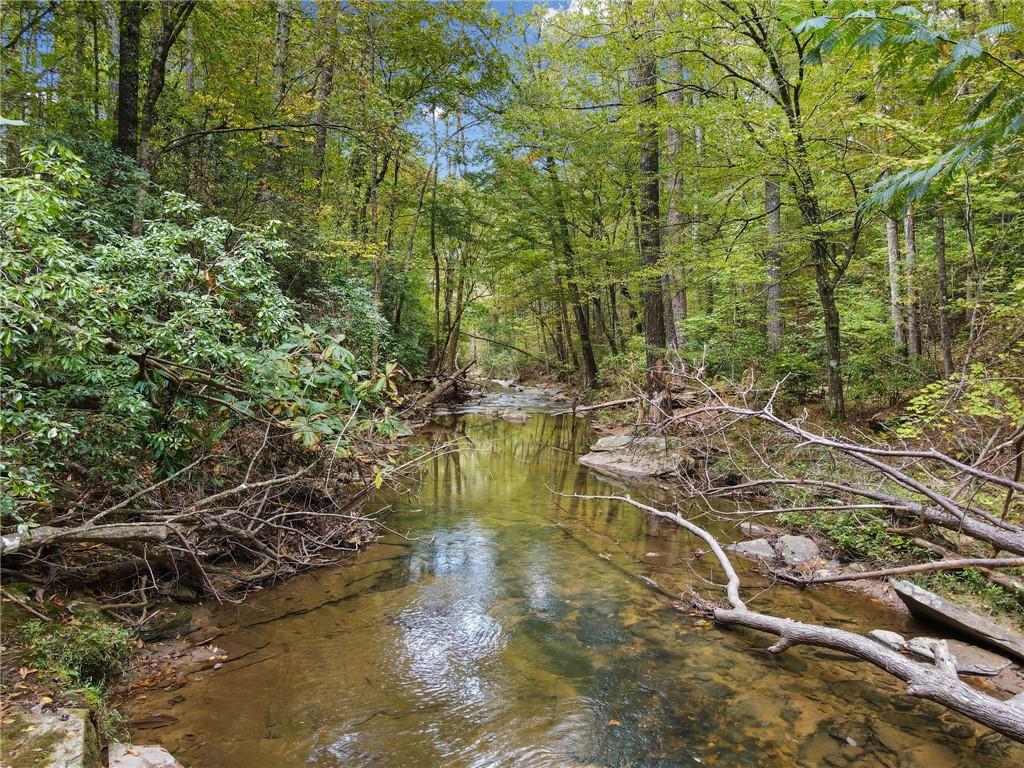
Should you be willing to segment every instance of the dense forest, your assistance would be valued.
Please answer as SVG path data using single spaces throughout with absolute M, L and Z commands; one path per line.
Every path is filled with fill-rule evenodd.
M 781 426 L 801 447 L 829 435 L 890 442 L 873 452 L 845 443 L 819 444 L 859 461 L 940 459 L 937 469 L 881 470 L 905 497 L 938 505 L 940 518 L 913 507 L 921 522 L 957 531 L 973 513 L 992 529 L 971 539 L 969 556 L 1019 555 L 1024 436 L 1024 4 L 1012 1 L 900 3 L 877 0 L 574 0 L 570 2 L 203 0 L 10 0 L 3 2 L 0 213 L 0 426 L 4 575 L 71 589 L 94 586 L 119 608 L 184 589 L 223 596 L 320 564 L 373 538 L 374 514 L 344 512 L 416 465 L 398 446 L 424 411 L 471 369 L 488 378 L 561 384 L 576 406 L 629 403 L 636 430 L 671 431 L 688 407 L 679 387 L 714 392 L 719 413 Z M 859 555 L 900 550 L 863 534 L 881 522 L 824 524 L 819 516 L 800 523 L 850 540 Z M 1019 583 L 1004 576 L 996 603 L 1019 615 Z M 765 467 L 794 445 L 772 446 L 747 437 Z M 115 557 L 95 557 L 94 543 L 110 547 Z

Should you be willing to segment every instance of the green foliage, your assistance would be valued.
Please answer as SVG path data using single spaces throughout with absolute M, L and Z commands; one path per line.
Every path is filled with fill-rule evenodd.
M 797 33 L 808 33 L 815 42 L 804 56 L 806 63 L 821 65 L 823 56 L 844 47 L 881 54 L 880 77 L 890 77 L 907 66 L 914 71 L 932 73 L 921 89 L 929 98 L 944 95 L 958 83 L 973 79 L 984 84 L 982 95 L 973 100 L 955 131 L 956 143 L 939 154 L 925 157 L 875 183 L 866 204 L 870 207 L 906 207 L 923 198 L 932 187 L 948 184 L 958 172 L 974 170 L 991 162 L 1000 150 L 1012 150 L 1024 131 L 1024 73 L 1000 57 L 998 42 L 1013 39 L 1018 27 L 1004 20 L 980 29 L 964 31 L 956 27 L 952 17 L 939 13 L 925 13 L 909 4 L 892 9 L 887 2 L 864 3 L 859 0 L 845 0 L 828 4 L 829 15 L 805 19 L 794 28 Z
M 931 590 L 948 594 L 973 596 L 986 610 L 995 615 L 1010 615 L 1024 628 L 1024 606 L 1019 595 L 1013 595 L 1001 586 L 990 581 L 980 572 L 975 569 L 958 570 L 915 575 L 914 581 Z
M 891 564 L 905 559 L 917 550 L 902 537 L 890 532 L 888 523 L 881 518 L 865 512 L 792 512 L 780 514 L 777 521 L 796 530 L 812 531 L 825 537 L 838 555 L 847 560 L 865 560 L 882 564 Z
M 1017 428 L 1024 424 L 1024 397 L 1007 376 L 1011 371 L 1001 367 L 995 374 L 980 363 L 972 364 L 964 380 L 936 381 L 924 387 L 908 404 L 904 419 L 898 427 L 898 435 L 912 439 L 932 430 L 947 431 L 961 427 L 968 419 L 974 424 L 994 425 L 1008 423 Z
M 0 179 L 0 228 L 5 245 L 0 260 L 4 282 L 0 345 L 5 359 L 0 432 L 3 436 L 4 515 L 14 514 L 16 506 L 56 501 L 68 464 L 96 468 L 97 478 L 114 485 L 129 482 L 148 458 L 168 472 L 198 451 L 209 450 L 234 422 L 259 413 L 293 432 L 293 439 L 310 448 L 327 438 L 342 446 L 350 410 L 362 402 L 382 402 L 396 397 L 391 377 L 372 381 L 342 342 L 345 331 L 384 321 L 372 313 L 365 295 L 347 320 L 315 327 L 299 323 L 299 306 L 281 290 L 275 265 L 289 246 L 274 235 L 275 225 L 242 230 L 217 217 L 201 216 L 198 205 L 175 193 L 165 193 L 160 218 L 149 221 L 140 235 L 127 235 L 106 223 L 81 201 L 100 197 L 80 160 L 60 145 L 25 150 L 32 175 Z
M 28 622 L 22 628 L 28 660 L 45 674 L 64 684 L 74 688 L 103 685 L 124 671 L 134 652 L 134 647 L 129 632 L 120 625 L 105 619 L 99 613 L 88 613 L 63 622 L 45 624 L 39 621 Z

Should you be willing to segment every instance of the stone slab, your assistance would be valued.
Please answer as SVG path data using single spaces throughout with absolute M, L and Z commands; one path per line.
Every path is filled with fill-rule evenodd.
M 99 768 L 98 745 L 87 711 L 83 709 L 58 709 L 13 715 L 14 723 L 5 723 L 3 730 L 3 765 L 8 768 Z
M 763 538 L 746 541 L 738 542 L 728 546 L 727 549 L 743 556 L 753 558 L 762 558 L 770 560 L 774 560 L 778 555 L 768 540 Z
M 1024 660 L 1024 636 L 1002 627 L 984 617 L 908 581 L 898 580 L 891 583 L 892 588 L 912 613 L 958 631 L 987 645 L 994 647 L 1019 659 Z
M 110 746 L 108 764 L 109 768 L 182 768 L 181 764 L 168 752 L 160 746 L 152 745 L 136 745 L 121 743 L 115 743 Z
M 658 477 L 692 469 L 697 463 L 681 441 L 675 438 L 655 437 L 637 437 L 625 435 L 613 435 L 600 438 L 592 447 L 590 452 L 578 458 L 580 464 L 598 471 L 618 475 L 638 477 Z

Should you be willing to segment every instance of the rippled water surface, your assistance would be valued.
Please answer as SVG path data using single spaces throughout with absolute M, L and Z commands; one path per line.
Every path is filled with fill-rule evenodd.
M 672 590 L 703 589 L 715 572 L 688 536 L 618 503 L 572 500 L 551 493 L 609 493 L 619 489 L 575 464 L 589 437 L 581 420 L 535 411 L 526 423 L 514 423 L 483 413 L 442 417 L 435 431 L 438 440 L 461 434 L 467 450 L 435 459 L 411 495 L 398 499 L 387 524 L 409 538 L 390 536 L 345 566 L 300 577 L 214 616 L 226 633 L 216 641 L 230 656 L 221 668 L 193 673 L 184 686 L 133 701 L 131 715 L 168 714 L 178 719 L 170 726 L 133 732 L 135 742 L 160 742 L 191 768 L 286 768 L 301 766 L 818 766 L 1022 766 L 1024 750 L 937 706 L 903 696 L 897 682 L 863 663 L 822 651 L 798 647 L 776 658 L 761 651 L 771 640 L 745 631 L 723 631 L 682 612 L 634 577 L 644 573 Z M 856 629 L 912 630 L 904 619 L 855 594 L 829 589 L 802 592 L 780 587 L 754 598 L 764 585 L 751 573 L 746 597 L 757 607 Z M 554 410 L 534 395 L 527 410 Z

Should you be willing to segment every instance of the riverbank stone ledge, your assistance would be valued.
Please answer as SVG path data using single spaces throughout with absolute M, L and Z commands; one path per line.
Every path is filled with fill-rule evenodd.
M 890 583 L 892 588 L 912 614 L 955 630 L 984 644 L 998 649 L 1020 660 L 1024 660 L 1024 635 L 998 625 L 985 617 L 952 602 L 911 582 L 903 580 L 895 580 Z
M 110 746 L 108 768 L 184 768 L 171 754 L 161 747 L 153 745 L 144 746 L 121 743 L 115 743 Z
M 39 708 L 31 712 L 14 715 L 13 722 L 5 722 L 2 748 L 4 768 L 100 768 L 97 738 L 88 715 L 88 711 L 84 709 L 60 709 L 52 710 Z
M 588 452 L 579 458 L 579 464 L 600 472 L 616 475 L 639 477 L 657 477 L 689 472 L 697 466 L 697 459 L 687 444 L 682 439 L 671 437 L 641 437 L 625 435 L 601 436 Z

